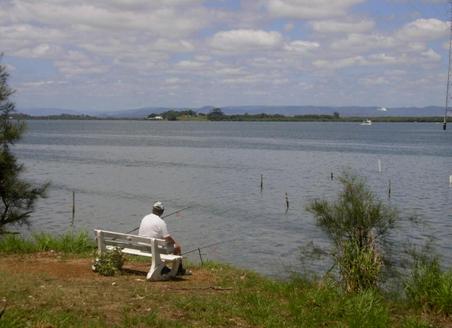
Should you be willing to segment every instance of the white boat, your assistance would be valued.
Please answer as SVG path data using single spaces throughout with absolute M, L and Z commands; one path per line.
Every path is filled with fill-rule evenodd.
M 372 121 L 369 119 L 365 119 L 367 120 L 362 121 L 360 125 L 364 125 L 368 126 L 372 125 Z

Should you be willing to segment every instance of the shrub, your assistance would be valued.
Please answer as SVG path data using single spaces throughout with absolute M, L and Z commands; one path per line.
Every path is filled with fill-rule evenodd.
M 365 183 L 363 179 L 345 172 L 339 179 L 343 187 L 336 202 L 329 202 L 325 200 L 315 200 L 308 205 L 307 210 L 314 214 L 318 224 L 328 235 L 333 243 L 334 250 L 333 255 L 335 263 L 338 267 L 342 282 L 346 291 L 353 292 L 376 288 L 379 281 L 384 261 L 382 248 L 385 237 L 394 223 L 396 216 L 396 212 L 376 199 Z
M 124 262 L 124 258 L 122 252 L 118 247 L 113 250 L 104 252 L 94 260 L 93 266 L 93 270 L 98 273 L 105 276 L 113 276 L 121 271 Z

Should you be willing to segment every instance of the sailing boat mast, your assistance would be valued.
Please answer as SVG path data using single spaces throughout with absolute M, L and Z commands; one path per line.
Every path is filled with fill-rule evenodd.
M 452 43 L 452 0 L 449 0 L 449 49 L 448 68 L 447 87 L 446 96 L 446 100 L 444 117 L 443 124 L 443 130 L 446 130 L 447 123 L 448 107 L 449 96 L 450 84 L 451 64 Z

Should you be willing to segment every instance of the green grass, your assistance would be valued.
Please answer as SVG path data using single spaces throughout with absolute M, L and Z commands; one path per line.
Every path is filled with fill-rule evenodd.
M 228 265 L 208 262 L 201 266 L 190 265 L 195 274 L 186 280 L 169 282 L 146 282 L 142 276 L 125 272 L 119 276 L 107 277 L 93 274 L 90 269 L 90 258 L 95 246 L 93 240 L 85 233 L 55 235 L 37 234 L 28 239 L 10 235 L 0 239 L 0 251 L 5 255 L 0 260 L 0 308 L 7 303 L 6 311 L 0 321 L 0 327 L 182 327 L 356 327 L 398 327 L 409 328 L 438 327 L 452 325 L 450 315 L 452 272 L 442 272 L 436 262 L 428 262 L 417 266 L 406 285 L 407 298 L 394 299 L 376 290 L 367 290 L 354 293 L 345 293 L 340 284 L 332 280 L 308 280 L 298 276 L 282 281 L 266 278 L 254 272 L 238 269 Z M 83 258 L 69 259 L 51 257 L 53 262 L 47 262 L 44 254 L 42 267 L 60 260 L 59 270 L 70 263 L 82 263 L 82 276 L 75 278 L 26 270 L 26 265 L 19 264 L 15 270 L 9 267 L 16 262 L 26 264 L 30 259 L 39 262 L 40 258 L 30 253 L 51 250 L 68 254 L 82 254 Z M 4 304 L 2 298 L 8 300 Z
M 424 257 L 417 260 L 410 276 L 405 285 L 405 289 L 408 299 L 412 305 L 423 308 L 426 310 L 434 311 L 448 315 L 452 315 L 452 271 L 445 271 L 441 270 L 438 259 L 434 258 L 430 259 Z
M 70 232 L 60 235 L 55 236 L 51 234 L 42 232 L 34 234 L 29 238 L 24 238 L 19 235 L 6 235 L 0 236 L 0 253 L 5 253 L 12 254 L 54 251 L 66 254 L 83 254 L 92 253 L 96 246 L 92 237 L 91 239 L 86 232 L 70 233 Z

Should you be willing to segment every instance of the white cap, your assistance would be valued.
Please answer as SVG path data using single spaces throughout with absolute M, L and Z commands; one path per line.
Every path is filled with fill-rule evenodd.
M 163 206 L 162 202 L 158 201 L 153 204 L 153 208 L 160 210 L 164 211 L 162 210 L 164 210 L 164 206 Z

